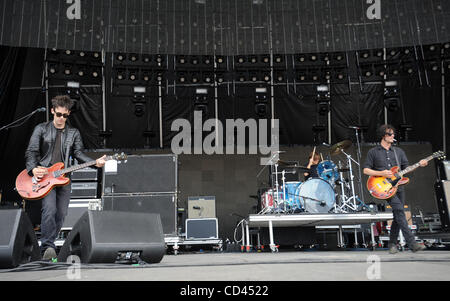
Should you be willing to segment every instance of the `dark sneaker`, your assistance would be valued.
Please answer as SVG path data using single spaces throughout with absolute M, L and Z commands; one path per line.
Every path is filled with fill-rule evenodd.
M 426 249 L 426 246 L 422 244 L 416 243 L 412 246 L 411 251 L 415 253 L 415 252 L 422 251 Z
M 57 257 L 56 252 L 54 248 L 53 248 L 50 247 L 46 249 L 42 257 L 43 260 L 52 260 L 52 259 Z
M 398 253 L 398 250 L 397 245 L 389 245 L 389 254 L 394 254 Z

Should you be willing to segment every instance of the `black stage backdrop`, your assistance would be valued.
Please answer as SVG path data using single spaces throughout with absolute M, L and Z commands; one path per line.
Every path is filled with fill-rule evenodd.
M 258 156 L 213 156 L 193 155 L 188 170 L 180 169 L 181 199 L 185 201 L 187 195 L 211 194 L 216 191 L 223 191 L 222 196 L 217 196 L 221 225 L 228 237 L 230 235 L 233 222 L 228 214 L 246 215 L 253 210 L 254 202 L 248 196 L 256 193 L 257 183 L 255 176 L 259 170 Z M 45 105 L 45 95 L 41 88 L 44 53 L 42 49 L 1 47 L 1 66 L 0 122 L 2 126 Z M 431 150 L 443 149 L 441 85 L 426 86 L 426 79 L 422 78 L 422 86 L 418 82 L 400 81 L 404 109 L 388 113 L 388 121 L 396 126 L 404 122 L 414 126 L 409 138 L 414 141 L 428 141 L 431 145 L 426 149 L 409 146 L 408 154 L 418 159 L 427 156 Z M 146 101 L 145 114 L 139 118 L 135 113 L 135 102 L 127 95 L 115 95 L 107 91 L 107 128 L 112 131 L 112 136 L 108 139 L 105 147 L 111 149 L 129 148 L 141 149 L 145 147 L 159 150 L 159 101 L 157 87 L 152 87 Z M 350 94 L 346 86 L 333 87 L 331 101 L 331 129 L 332 144 L 348 138 L 355 142 L 354 132 L 347 126 L 356 124 L 365 125 L 369 128 L 364 134 L 364 142 L 374 142 L 378 140 L 375 134 L 376 127 L 384 122 L 384 109 L 381 97 L 382 91 L 380 85 L 366 85 L 361 93 L 359 83 L 352 77 Z M 289 84 L 274 87 L 275 102 L 274 114 L 280 121 L 281 144 L 285 146 L 312 145 L 321 141 L 328 135 L 315 140 L 311 125 L 328 121 L 322 116 L 317 116 L 312 87 Z M 19 202 L 18 196 L 13 189 L 15 177 L 24 167 L 24 153 L 34 126 L 46 120 L 45 114 L 38 113 L 21 126 L 0 133 L 0 162 L 5 171 L 1 177 L 2 203 Z M 86 148 L 91 149 L 103 148 L 99 132 L 102 128 L 102 98 L 100 89 L 95 85 L 80 89 L 80 97 L 69 122 L 80 129 Z M 170 131 L 172 121 L 178 118 L 184 118 L 192 122 L 194 103 L 192 87 L 188 89 L 164 85 L 162 89 L 162 126 L 164 151 L 170 151 L 170 143 L 175 134 Z M 218 115 L 220 120 L 243 118 L 257 118 L 251 92 L 254 87 L 224 84 L 218 87 Z M 208 118 L 214 117 L 214 99 L 207 98 Z M 428 199 L 433 197 L 432 186 L 410 195 L 417 196 L 426 191 Z M 63 87 L 54 87 L 49 92 L 50 96 L 65 92 Z M 307 147 L 303 155 L 296 157 L 301 163 L 312 147 Z M 434 211 L 426 206 L 431 203 L 423 201 L 420 206 Z M 447 149 L 450 140 L 447 132 Z M 420 188 L 410 187 L 410 192 Z M 112 74 L 106 74 L 108 82 Z M 268 117 L 272 113 L 269 104 Z M 447 100 L 450 92 L 446 87 Z M 445 115 L 449 118 L 447 105 Z M 433 166 L 426 170 L 434 172 Z M 151 141 L 145 141 L 148 134 Z M 410 157 L 411 164 L 416 162 Z M 428 80 L 437 80 L 430 76 Z

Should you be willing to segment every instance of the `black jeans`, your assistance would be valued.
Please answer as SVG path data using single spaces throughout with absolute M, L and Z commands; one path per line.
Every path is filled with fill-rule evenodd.
M 43 251 L 49 247 L 55 248 L 55 241 L 63 224 L 64 219 L 67 214 L 71 193 L 71 184 L 69 184 L 64 186 L 56 187 L 44 198 L 42 199 L 41 220 L 41 251 Z
M 404 191 L 399 190 L 396 195 L 389 200 L 389 204 L 391 205 L 393 213 L 393 221 L 391 225 L 390 236 L 389 244 L 392 245 L 397 243 L 397 239 L 400 231 L 401 230 L 407 244 L 410 248 L 415 244 L 415 240 L 414 236 L 409 227 L 404 210 Z

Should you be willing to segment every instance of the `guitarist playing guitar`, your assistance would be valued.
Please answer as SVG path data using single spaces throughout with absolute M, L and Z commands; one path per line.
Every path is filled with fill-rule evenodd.
M 380 177 L 391 178 L 395 176 L 391 169 L 395 166 L 399 166 L 402 170 L 407 168 L 409 164 L 406 155 L 403 150 L 397 147 L 393 147 L 395 133 L 395 129 L 392 125 L 384 124 L 378 130 L 378 135 L 381 140 L 380 145 L 369 150 L 363 168 L 364 174 L 373 177 Z M 423 245 L 415 242 L 414 236 L 409 228 L 404 209 L 404 191 L 401 185 L 395 194 L 387 200 L 392 208 L 393 214 L 393 221 L 391 227 L 389 245 L 389 253 L 394 254 L 398 252 L 397 245 L 397 240 L 400 229 L 410 249 L 414 252 L 420 251 L 427 248 Z M 428 160 L 421 160 L 418 164 L 422 167 L 427 166 Z
M 77 129 L 72 127 L 66 123 L 74 102 L 67 96 L 62 96 L 57 96 L 52 99 L 52 108 L 53 120 L 51 121 L 39 124 L 35 127 L 31 137 L 25 154 L 26 164 L 26 170 L 29 176 L 33 176 L 33 179 L 39 183 L 48 172 L 48 167 L 58 162 L 64 162 L 66 167 L 70 155 L 82 162 L 92 161 L 92 159 L 83 153 L 84 149 L 80 133 Z M 63 224 L 69 206 L 71 190 L 70 184 L 63 186 L 58 186 L 53 189 L 42 199 L 41 234 L 41 252 L 44 260 L 48 260 L 52 258 L 56 258 L 55 246 L 54 242 Z M 95 166 L 99 168 L 104 167 L 106 155 L 96 160 Z

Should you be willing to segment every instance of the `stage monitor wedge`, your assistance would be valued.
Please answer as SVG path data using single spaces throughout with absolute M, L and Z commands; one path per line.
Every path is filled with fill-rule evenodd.
M 159 214 L 112 211 L 100 211 L 88 210 L 78 221 L 74 226 L 63 246 L 58 256 L 58 262 L 66 262 L 68 257 L 74 255 L 79 257 L 81 263 L 114 263 L 126 260 L 129 256 L 130 263 L 142 261 L 149 263 L 157 263 L 161 261 L 165 253 L 165 243 L 162 230 L 162 226 Z
M 32 261 L 36 261 L 41 259 L 37 238 L 27 214 L 20 209 L 5 209 L 0 211 L 0 268 L 13 268 Z

